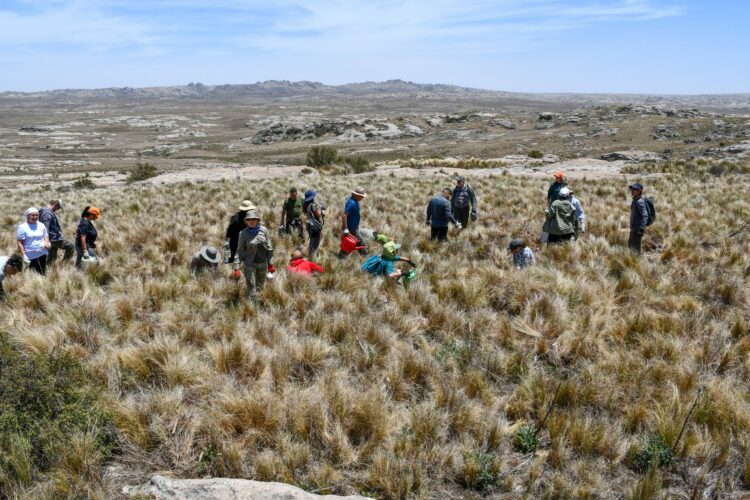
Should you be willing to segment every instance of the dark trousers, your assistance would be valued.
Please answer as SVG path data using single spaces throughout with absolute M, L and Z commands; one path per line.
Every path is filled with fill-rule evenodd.
M 295 231 L 303 243 L 305 241 L 303 224 L 300 218 L 293 219 L 287 218 L 286 222 L 284 227 L 287 234 L 291 234 Z
M 0 301 L 1 303 L 4 299 L 5 293 L 2 285 L 2 281 L 0 281 Z
M 64 251 L 63 257 L 63 261 L 66 261 L 72 258 L 73 254 L 75 253 L 75 249 L 74 245 L 71 241 L 62 239 L 60 240 L 56 240 L 51 242 L 51 248 L 50 246 L 47 262 L 47 264 L 53 264 L 57 258 L 58 250 L 61 249 Z
M 464 228 L 468 227 L 469 222 L 470 220 L 471 206 L 460 208 L 462 207 L 455 207 L 453 210 L 453 214 L 457 221 L 461 223 Z
M 82 246 L 76 244 L 75 249 L 77 255 L 76 258 L 75 267 L 80 268 L 81 268 L 81 264 L 83 259 L 83 251 Z M 89 256 L 96 257 L 96 255 L 94 249 L 90 247 L 88 247 Z
M 638 254 L 641 254 L 641 245 L 644 231 L 639 229 L 631 228 L 629 236 L 628 245 L 630 249 Z
M 561 244 L 574 238 L 575 233 L 572 233 L 564 235 L 557 235 L 549 234 L 548 240 L 548 244 Z
M 431 235 L 430 239 L 434 241 L 435 239 L 439 242 L 448 241 L 448 226 L 444 227 L 431 227 Z
M 46 274 L 47 259 L 47 255 L 43 255 L 35 259 L 30 260 L 29 268 L 42 275 Z
M 313 233 L 309 231 L 309 238 L 308 255 L 311 259 L 315 255 L 320 244 L 321 238 L 321 232 Z

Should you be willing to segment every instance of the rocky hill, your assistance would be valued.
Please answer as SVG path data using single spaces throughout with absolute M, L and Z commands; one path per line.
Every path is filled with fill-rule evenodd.
M 199 83 L 177 86 L 134 88 L 130 87 L 95 89 L 63 89 L 39 92 L 0 92 L 0 100 L 29 98 L 53 100 L 104 99 L 232 99 L 253 97 L 276 98 L 299 96 L 375 96 L 380 95 L 403 96 L 426 95 L 461 97 L 476 97 L 573 105 L 632 104 L 696 108 L 734 113 L 750 113 L 750 93 L 737 94 L 672 95 L 654 94 L 589 94 L 567 93 L 524 93 L 477 89 L 443 84 L 426 84 L 397 80 L 329 85 L 318 82 L 302 81 L 297 82 L 271 80 L 250 84 L 226 85 L 206 85 Z

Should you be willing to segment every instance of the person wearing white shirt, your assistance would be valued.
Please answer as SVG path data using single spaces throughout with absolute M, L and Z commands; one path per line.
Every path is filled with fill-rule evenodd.
M 46 275 L 46 263 L 48 252 L 50 246 L 49 235 L 46 226 L 39 222 L 39 213 L 36 208 L 30 207 L 24 213 L 24 217 L 26 221 L 18 226 L 16 233 L 17 246 L 24 263 L 30 268 L 42 275 Z

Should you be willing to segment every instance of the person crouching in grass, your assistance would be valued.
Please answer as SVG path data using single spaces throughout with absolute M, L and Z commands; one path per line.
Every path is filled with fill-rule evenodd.
M 512 253 L 513 264 L 515 268 L 522 269 L 530 266 L 534 264 L 534 256 L 532 251 L 525 243 L 524 239 L 513 239 L 508 246 L 508 251 Z
M 309 276 L 311 276 L 315 273 L 324 273 L 324 268 L 319 265 L 304 258 L 300 250 L 295 250 L 292 255 L 287 269 L 289 272 Z
M 239 235 L 238 247 L 235 259 L 235 266 L 239 266 L 240 262 L 244 264 L 245 279 L 247 285 L 246 298 L 254 302 L 257 293 L 263 289 L 269 270 L 272 274 L 273 245 L 271 241 L 270 234 L 266 227 L 261 225 L 261 220 L 257 210 L 249 210 L 245 216 L 244 220 L 246 227 Z
M 384 246 L 381 255 L 374 255 L 367 259 L 361 266 L 361 270 L 365 271 L 374 276 L 386 276 L 392 278 L 398 279 L 405 275 L 405 271 L 399 269 L 395 269 L 395 262 L 399 261 L 406 262 L 412 262 L 406 257 L 399 256 L 396 252 L 400 249 L 401 245 L 393 241 L 389 241 L 382 245 Z
M 5 256 L 0 256 L 0 302 L 3 301 L 5 294 L 3 286 L 3 281 L 6 276 L 12 276 L 23 271 L 23 259 L 20 254 L 16 253 L 9 257 Z

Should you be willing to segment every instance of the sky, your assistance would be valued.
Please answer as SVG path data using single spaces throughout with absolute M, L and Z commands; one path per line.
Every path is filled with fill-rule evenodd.
M 202 83 L 207 85 L 252 83 L 266 80 L 317 81 L 329 84 L 400 79 L 422 83 L 445 83 L 477 88 L 522 92 L 641 93 L 689 94 L 750 92 L 750 0 L 216 0 L 0 0 L 0 91 L 31 91 L 69 88 L 138 87 Z

